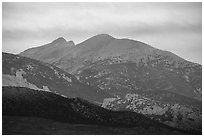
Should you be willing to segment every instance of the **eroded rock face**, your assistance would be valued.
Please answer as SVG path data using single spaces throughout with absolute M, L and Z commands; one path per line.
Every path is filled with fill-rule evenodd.
M 175 63 L 171 64 L 167 61 L 163 60 L 164 59 L 158 60 L 156 57 L 154 60 L 150 60 L 146 62 L 141 61 L 140 63 L 129 62 L 129 61 L 121 63 L 120 61 L 117 62 L 110 59 L 103 60 L 92 63 L 78 70 L 75 75 L 77 76 L 79 80 L 85 83 L 89 83 L 89 84 L 99 88 L 108 92 L 113 95 L 120 94 L 124 94 L 121 92 L 128 92 L 130 91 L 134 92 L 136 90 L 141 90 L 145 91 L 150 90 L 164 90 L 171 91 L 177 94 L 185 96 L 196 99 L 201 100 L 202 91 L 201 87 L 201 79 L 202 81 L 201 72 L 201 66 L 197 64 L 189 64 L 189 65 L 177 68 L 175 67 Z M 188 79 L 185 78 L 188 77 Z
M 150 60 L 146 62 L 141 61 L 141 62 L 137 64 L 132 62 L 121 62 L 121 60 L 114 59 L 113 61 L 109 59 L 105 60 L 98 61 L 92 64 L 88 67 L 83 69 L 79 69 L 79 73 L 76 74 L 81 82 L 87 83 L 115 96 L 115 99 L 106 99 L 103 104 L 103 107 L 108 108 L 114 110 L 129 110 L 143 114 L 160 121 L 171 126 L 176 127 L 187 130 L 201 130 L 202 125 L 201 123 L 202 119 L 201 98 L 202 94 L 201 87 L 202 76 L 201 78 L 201 66 L 194 64 L 189 64 L 189 66 L 180 66 L 174 63 L 172 65 L 169 61 L 161 59 L 159 60 L 152 58 L 154 60 Z M 189 118 L 194 115 L 193 119 Z M 181 107 L 175 107 L 177 103 L 177 105 Z
M 197 104 L 200 108 L 199 108 L 195 105 L 191 104 L 193 105 L 186 104 L 188 105 L 183 105 L 171 102 L 167 103 L 166 103 L 156 100 L 135 94 L 135 93 L 131 94 L 127 93 L 124 99 L 118 98 L 110 98 L 104 99 L 104 101 L 102 107 L 113 110 L 130 110 L 139 113 L 143 114 L 151 118 L 159 121 L 170 126 L 179 128 L 187 130 L 192 130 L 201 131 L 202 129 L 202 119 L 201 102 Z

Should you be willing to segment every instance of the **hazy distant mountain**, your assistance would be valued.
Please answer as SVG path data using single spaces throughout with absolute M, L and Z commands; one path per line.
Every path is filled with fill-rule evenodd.
M 20 55 L 36 59 L 50 63 L 62 69 L 75 75 L 77 79 L 84 83 L 92 86 L 101 90 L 105 93 L 112 95 L 114 97 L 105 98 L 102 106 L 109 109 L 118 110 L 129 110 L 143 114 L 154 119 L 156 119 L 174 127 L 191 130 L 191 129 L 200 130 L 202 129 L 202 121 L 201 123 L 202 115 L 202 104 L 201 100 L 202 94 L 202 69 L 201 65 L 187 61 L 176 55 L 170 52 L 157 49 L 144 43 L 138 41 L 127 39 L 118 39 L 106 34 L 100 34 L 102 35 L 97 35 L 79 44 L 72 46 L 67 46 L 63 50 L 59 43 L 57 50 L 60 54 L 57 54 L 57 58 L 51 54 L 44 53 L 39 55 L 36 54 L 41 47 L 26 50 L 20 54 Z M 50 50 L 50 44 L 42 46 L 48 51 Z
M 95 103 L 101 103 L 103 102 L 103 98 L 111 96 L 109 94 L 102 92 L 96 92 L 96 89 L 81 83 L 73 76 L 62 70 L 52 65 L 35 60 L 20 56 L 6 53 L 3 53 L 2 58 L 2 72 L 3 70 L 2 79 L 2 86 L 3 86 L 26 87 L 31 89 L 40 90 L 44 91 L 51 92 L 64 96 L 71 97 L 80 97 L 88 100 Z
M 186 134 L 186 133 L 173 128 L 167 126 L 156 121 L 150 119 L 140 114 L 135 113 L 131 112 L 123 112 L 111 111 L 92 104 L 84 100 L 77 98 L 70 99 L 48 92 L 39 91 L 31 89 L 19 87 L 3 87 L 2 92 L 2 108 L 3 116 L 21 116 L 38 117 L 50 119 L 65 122 L 72 124 L 87 124 L 88 127 L 91 124 L 101 126 L 115 127 L 115 130 L 120 130 L 120 128 L 128 128 L 132 127 L 134 131 L 133 134 L 142 133 L 136 130 L 141 130 L 144 132 L 141 134 Z M 7 133 L 11 127 L 6 127 L 7 122 L 5 125 L 3 123 L 3 132 Z M 17 124 L 20 125 L 17 127 L 16 132 L 21 132 L 17 130 L 22 127 L 22 122 Z M 28 125 L 32 119 L 30 119 L 26 124 Z M 79 128 L 77 134 L 81 133 L 80 129 Z M 104 134 L 108 131 L 104 131 L 103 130 Z M 39 127 L 38 129 L 40 132 L 41 130 Z M 38 134 L 37 132 L 32 134 Z M 72 130 L 68 128 L 67 130 Z M 32 127 L 35 129 L 35 126 Z M 7 131 L 4 129 L 7 128 Z M 59 128 L 60 131 L 60 127 L 56 127 Z M 93 129 L 89 129 L 88 131 Z M 91 132 L 94 133 L 94 131 Z

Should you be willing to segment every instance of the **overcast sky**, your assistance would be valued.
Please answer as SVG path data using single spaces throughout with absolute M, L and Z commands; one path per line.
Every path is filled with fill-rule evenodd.
M 2 51 L 12 53 L 18 53 L 28 48 L 39 46 L 48 43 L 61 36 L 68 40 L 73 40 L 77 44 L 97 34 L 106 33 L 117 38 L 128 38 L 141 41 L 151 45 L 157 48 L 170 51 L 190 61 L 196 62 L 202 64 L 202 3 L 3 3 L 2 25 L 3 45 Z

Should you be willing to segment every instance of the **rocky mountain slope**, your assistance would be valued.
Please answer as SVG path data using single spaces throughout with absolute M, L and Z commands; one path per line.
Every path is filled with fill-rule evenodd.
M 118 69 L 124 69 L 122 71 L 127 71 L 130 73 L 129 71 L 134 71 L 135 74 L 130 74 L 133 76 L 137 76 L 140 81 L 143 85 L 138 85 L 137 88 L 145 90 L 160 89 L 169 90 L 177 93 L 183 95 L 196 98 L 201 100 L 201 65 L 187 61 L 170 52 L 161 50 L 151 47 L 151 46 L 141 42 L 127 39 L 117 39 L 110 36 L 106 34 L 100 34 L 102 35 L 97 35 L 75 46 L 63 46 L 65 41 L 61 38 L 55 40 L 58 44 L 54 43 L 31 49 L 29 49 L 21 53 L 20 55 L 29 57 L 35 59 L 50 63 L 68 72 L 72 72 L 73 74 L 77 75 L 85 70 L 87 71 L 90 69 L 97 69 L 103 66 L 103 69 L 97 70 L 95 71 L 99 71 L 103 70 L 106 71 L 104 67 L 115 66 L 117 65 Z M 54 51 L 50 48 L 51 46 L 56 47 L 57 50 L 54 50 L 56 54 L 50 54 Z M 131 65 L 132 68 L 124 67 L 124 64 Z M 48 52 L 39 52 L 43 48 Z M 49 61 L 53 59 L 54 57 L 55 61 Z M 66 47 L 65 49 L 60 47 Z M 56 58 L 55 55 L 59 57 Z M 59 50 L 59 54 L 57 54 Z
M 104 98 L 103 107 L 116 110 L 129 110 L 141 113 L 151 118 L 161 121 L 166 124 L 183 129 L 190 130 L 197 130 L 201 131 L 202 108 L 202 66 L 198 64 L 187 61 L 170 52 L 157 49 L 144 43 L 138 41 L 127 39 L 118 39 L 106 34 L 100 34 L 102 35 L 97 35 L 81 43 L 74 46 L 70 46 L 66 47 L 66 51 L 62 55 L 62 50 L 59 45 L 60 54 L 58 54 L 58 58 L 52 57 L 52 54 L 40 54 L 41 58 L 40 58 L 34 54 L 38 52 L 38 48 L 29 49 L 30 52 L 24 51 L 20 55 L 40 60 L 54 65 L 62 69 L 75 75 L 77 79 L 85 84 L 90 85 L 105 93 L 112 95 L 113 97 Z M 49 44 L 42 47 L 49 51 Z M 48 61 L 54 58 L 56 59 L 53 61 Z
M 90 103 L 84 100 L 77 98 L 69 99 L 55 94 L 50 92 L 39 91 L 23 87 L 2 87 L 2 108 L 3 116 L 21 116 L 38 117 L 56 120 L 70 123 L 75 124 L 89 124 L 109 126 L 118 127 L 132 127 L 147 131 L 143 134 L 148 134 L 148 132 L 153 132 L 158 130 L 162 133 L 169 134 L 180 134 L 183 132 L 176 129 L 167 126 L 156 121 L 150 119 L 140 114 L 132 112 L 111 111 Z M 186 134 L 185 132 L 182 133 Z M 3 127 L 4 129 L 4 124 Z
M 106 93 L 102 92 L 96 92 L 96 89 L 94 88 L 79 82 L 75 77 L 60 69 L 52 65 L 35 60 L 20 56 L 6 53 L 3 53 L 2 56 L 2 86 L 3 86 L 26 87 L 31 89 L 40 90 L 48 92 L 52 92 L 58 94 L 62 96 L 70 97 L 81 97 L 95 103 L 102 103 L 104 97 L 109 97 L 110 95 Z

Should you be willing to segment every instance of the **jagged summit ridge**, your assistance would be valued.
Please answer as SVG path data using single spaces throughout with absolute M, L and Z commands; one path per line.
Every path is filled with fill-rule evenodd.
M 54 45 L 63 46 L 69 46 L 67 47 L 71 46 L 74 46 L 75 44 L 72 40 L 68 41 L 63 37 L 60 37 L 56 39 L 50 43 L 50 45 Z
M 64 37 L 60 37 L 55 40 L 50 43 L 56 44 L 54 43 L 63 43 L 67 42 L 66 39 L 62 38 Z
M 77 69 L 83 64 L 85 60 L 88 61 L 94 61 L 101 60 L 109 58 L 120 58 L 124 61 L 130 61 L 138 64 L 141 60 L 147 60 L 149 56 L 155 56 L 160 55 L 165 57 L 168 56 L 169 60 L 180 62 L 186 62 L 181 58 L 174 54 L 163 51 L 155 48 L 145 43 L 138 41 L 130 39 L 124 38 L 115 38 L 108 34 L 98 34 L 80 43 L 75 46 L 74 45 L 73 41 L 66 41 L 62 36 L 52 42 L 43 46 L 38 47 L 30 50 L 29 52 L 25 51 L 20 54 L 21 55 L 49 63 L 53 63 L 57 66 L 69 72 L 75 71 Z M 76 62 L 76 60 L 70 64 L 68 62 L 74 58 L 78 59 Z
M 74 46 L 75 44 L 72 40 L 70 41 L 68 41 L 68 45 L 70 46 Z

